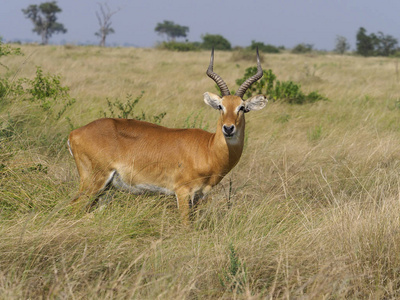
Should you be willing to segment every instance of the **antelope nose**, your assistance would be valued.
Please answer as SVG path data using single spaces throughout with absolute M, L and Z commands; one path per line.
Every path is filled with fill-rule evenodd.
M 235 126 L 233 125 L 229 126 L 223 125 L 223 130 L 225 134 L 225 135 L 230 136 L 234 133 L 235 129 Z

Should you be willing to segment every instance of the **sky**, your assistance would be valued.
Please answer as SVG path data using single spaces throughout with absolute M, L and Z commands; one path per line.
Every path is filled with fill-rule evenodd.
M 234 46 L 249 46 L 253 40 L 267 44 L 292 48 L 300 43 L 312 44 L 317 50 L 334 50 L 336 36 L 344 36 L 351 45 L 351 49 L 355 49 L 356 35 L 359 28 L 363 27 L 367 30 L 367 34 L 381 31 L 400 40 L 400 0 L 253 0 L 112 0 L 104 1 L 82 0 L 58 0 L 57 4 L 63 10 L 58 15 L 58 22 L 62 23 L 67 30 L 67 34 L 54 34 L 49 41 L 55 44 L 63 43 L 80 44 L 85 43 L 96 44 L 100 41 L 94 34 L 99 28 L 96 11 L 99 11 L 99 3 L 107 3 L 112 11 L 119 10 L 111 19 L 115 33 L 107 36 L 107 46 L 117 46 L 153 47 L 158 43 L 166 39 L 153 31 L 158 23 L 168 20 L 189 28 L 187 39 L 191 41 L 202 41 L 201 36 L 205 34 L 221 34 Z M 32 4 L 41 4 L 47 0 L 0 0 L 0 35 L 4 41 L 22 41 L 41 42 L 40 36 L 32 32 L 33 26 L 30 20 L 25 18 L 21 10 Z

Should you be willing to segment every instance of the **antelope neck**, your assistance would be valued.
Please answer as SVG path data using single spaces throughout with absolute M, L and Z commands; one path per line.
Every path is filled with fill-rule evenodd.
M 222 129 L 223 122 L 220 117 L 217 127 L 216 132 L 212 136 L 210 140 L 210 146 L 209 144 L 211 154 L 215 161 L 215 165 L 220 165 L 224 170 L 224 172 L 228 172 L 236 165 L 240 158 L 243 150 L 244 138 L 244 132 L 245 126 L 244 121 L 237 130 L 235 134 L 232 138 L 228 138 L 223 134 Z

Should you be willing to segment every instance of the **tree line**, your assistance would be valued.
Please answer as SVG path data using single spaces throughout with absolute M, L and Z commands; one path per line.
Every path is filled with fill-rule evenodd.
M 210 49 L 213 47 L 217 50 L 232 50 L 232 45 L 223 35 L 213 34 L 205 34 L 201 36 L 203 42 L 190 42 L 186 39 L 183 43 L 175 41 L 180 38 L 186 38 L 189 31 L 189 27 L 180 25 L 168 20 L 164 20 L 164 22 L 157 24 L 154 30 L 160 35 L 166 37 L 166 41 L 161 43 L 159 47 L 171 50 L 182 51 L 190 51 L 200 49 Z M 53 34 L 60 33 L 66 33 L 67 31 L 63 24 L 57 22 L 57 16 L 62 10 L 55 1 L 42 3 L 39 5 L 29 5 L 26 9 L 22 9 L 23 14 L 32 21 L 34 26 L 33 31 L 42 37 L 42 44 L 48 44 L 50 38 Z M 387 35 L 382 32 L 367 34 L 367 30 L 363 27 L 360 27 L 356 35 L 356 48 L 355 53 L 364 56 L 388 56 L 400 53 L 400 49 L 398 46 L 398 40 L 391 35 Z M 94 34 L 100 39 L 99 46 L 105 46 L 107 36 L 115 32 L 111 25 L 111 17 L 116 14 L 119 10 L 111 10 L 106 3 L 104 4 L 98 3 L 100 9 L 96 13 L 99 25 L 99 30 Z M 252 44 L 247 48 L 254 49 L 258 47 L 261 51 L 268 53 L 278 53 L 285 48 L 282 46 L 278 47 L 260 42 L 252 41 Z M 346 38 L 342 36 L 336 36 L 334 52 L 341 54 L 349 51 L 351 47 Z M 293 53 L 306 53 L 314 50 L 312 44 L 301 43 L 295 46 L 292 50 Z

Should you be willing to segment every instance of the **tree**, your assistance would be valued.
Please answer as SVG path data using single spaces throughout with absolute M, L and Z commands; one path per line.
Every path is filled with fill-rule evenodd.
M 229 41 L 227 39 L 220 35 L 219 35 L 206 34 L 202 36 L 203 41 L 202 46 L 205 49 L 211 49 L 213 48 L 217 50 L 231 50 L 231 45 Z
M 42 37 L 42 44 L 47 45 L 49 39 L 53 33 L 66 33 L 67 31 L 61 23 L 56 22 L 57 18 L 56 14 L 62 11 L 60 7 L 56 4 L 56 1 L 46 2 L 39 5 L 31 5 L 27 8 L 22 10 L 26 17 L 32 21 L 34 25 L 33 31 Z
M 99 30 L 94 34 L 100 38 L 100 43 L 98 44 L 102 47 L 105 47 L 106 36 L 115 32 L 113 28 L 111 26 L 111 17 L 119 11 L 119 9 L 115 11 L 111 11 L 106 2 L 105 4 L 98 3 L 100 7 L 100 11 L 101 15 L 96 10 L 96 15 L 100 26 Z
M 164 20 L 164 22 L 162 23 L 157 23 L 157 27 L 156 25 L 155 30 L 158 34 L 162 35 L 166 35 L 168 41 L 175 41 L 175 39 L 181 37 L 185 37 L 187 36 L 187 32 L 189 32 L 189 27 L 185 26 L 178 25 L 171 21 Z
M 377 39 L 377 50 L 376 48 L 377 55 L 386 56 L 388 56 L 395 53 L 396 51 L 396 47 L 399 41 L 392 36 L 383 34 L 383 32 L 378 32 Z
M 348 43 L 346 38 L 342 36 L 338 35 L 336 38 L 336 43 L 334 51 L 340 54 L 343 54 L 350 49 L 350 44 Z
M 261 52 L 266 53 L 280 53 L 280 49 L 279 48 L 269 44 L 266 45 L 262 42 L 258 42 L 254 40 L 252 40 L 251 44 L 248 49 L 255 50 L 258 48 Z
M 369 35 L 366 34 L 366 29 L 362 27 L 360 27 L 357 33 L 356 38 L 356 43 L 357 53 L 363 56 L 371 56 L 375 54 L 374 49 L 375 51 L 375 45 L 377 41 L 377 37 L 373 34 Z
M 364 56 L 372 56 L 376 55 L 381 56 L 388 56 L 395 53 L 397 49 L 398 40 L 394 38 L 394 37 L 390 35 L 386 35 L 382 32 L 378 32 L 378 34 L 371 33 L 370 35 L 366 35 L 366 30 L 361 26 L 356 36 L 357 40 L 357 53 Z
M 301 43 L 299 44 L 298 44 L 293 48 L 291 52 L 297 54 L 307 53 L 312 52 L 314 46 L 311 44 Z

